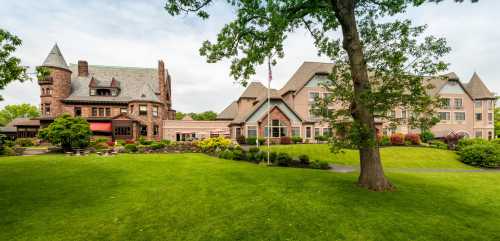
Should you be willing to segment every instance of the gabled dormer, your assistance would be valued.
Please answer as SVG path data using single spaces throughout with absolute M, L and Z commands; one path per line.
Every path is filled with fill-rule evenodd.
M 113 76 L 111 82 L 108 84 L 99 80 L 92 76 L 90 81 L 89 82 L 89 95 L 92 96 L 112 96 L 110 97 L 118 96 L 120 92 L 120 84 L 118 80 L 116 80 Z

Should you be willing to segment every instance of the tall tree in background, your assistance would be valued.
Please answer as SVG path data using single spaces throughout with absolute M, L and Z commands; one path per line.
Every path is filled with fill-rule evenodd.
M 9 105 L 5 106 L 1 111 L 0 109 L 0 126 L 4 126 L 13 120 L 13 119 L 21 117 L 28 118 L 32 118 L 39 117 L 40 115 L 39 109 L 35 106 L 25 103 L 23 104 L 13 105 Z
M 422 5 L 426 0 L 308 0 L 286 1 L 256 0 L 252 1 L 236 0 L 225 1 L 236 9 L 236 19 L 225 25 L 217 37 L 216 44 L 205 40 L 199 53 L 207 57 L 207 61 L 211 63 L 231 58 L 230 74 L 244 85 L 255 72 L 255 67 L 264 63 L 271 58 L 274 65 L 277 58 L 284 58 L 283 43 L 288 34 L 302 28 L 306 29 L 312 37 L 320 55 L 326 55 L 336 64 L 328 81 L 325 85 L 333 94 L 328 98 L 319 102 L 319 112 L 325 104 L 334 102 L 342 104 L 341 108 L 324 113 L 336 130 L 350 138 L 332 139 L 334 149 L 349 145 L 359 148 L 361 169 L 358 185 L 375 191 L 392 190 L 393 186 L 384 175 L 377 144 L 375 122 L 376 118 L 392 119 L 386 113 L 398 106 L 406 108 L 413 113 L 411 125 L 418 125 L 419 120 L 426 121 L 432 116 L 431 109 L 439 103 L 427 94 L 428 87 L 422 76 L 435 75 L 446 69 L 447 65 L 439 59 L 450 50 L 443 39 L 433 37 L 419 38 L 426 26 L 413 27 L 409 20 L 400 20 L 391 16 L 400 17 L 408 7 Z M 215 1 L 207 0 L 167 0 L 165 8 L 171 15 L 194 12 L 201 18 L 208 18 L 209 14 L 203 9 Z M 336 37 L 339 29 L 343 37 Z M 437 3 L 441 0 L 430 0 Z
M 21 66 L 21 61 L 19 58 L 12 56 L 17 47 L 19 47 L 22 43 L 21 39 L 14 35 L 4 30 L 0 29 L 0 90 L 2 90 L 11 82 L 16 80 L 23 81 L 29 78 L 27 74 L 27 67 Z M 0 95 L 0 100 L 4 100 L 3 99 Z
M 498 108 L 495 108 L 494 117 L 494 126 L 495 134 L 497 138 L 500 138 L 500 107 L 496 107 Z
M 208 121 L 215 120 L 217 116 L 217 113 L 213 111 L 207 111 L 199 113 L 189 112 L 191 113 L 185 113 L 177 111 L 176 114 L 176 119 L 178 120 L 182 120 L 185 116 L 189 116 L 194 120 L 204 121 Z

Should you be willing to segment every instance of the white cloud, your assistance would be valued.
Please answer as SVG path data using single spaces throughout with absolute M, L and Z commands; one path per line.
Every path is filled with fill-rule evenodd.
M 23 39 L 23 46 L 15 53 L 23 60 L 23 64 L 34 66 L 41 64 L 54 43 L 58 43 L 67 61 L 73 63 L 80 59 L 85 59 L 91 64 L 127 66 L 155 67 L 158 59 L 164 59 L 173 79 L 173 100 L 175 109 L 188 112 L 210 110 L 220 111 L 244 90 L 229 77 L 229 61 L 213 64 L 206 63 L 204 57 L 199 56 L 198 50 L 203 40 L 214 39 L 221 27 L 233 17 L 231 10 L 222 4 L 215 5 L 211 9 L 212 16 L 207 22 L 191 16 L 170 17 L 163 9 L 163 0 L 139 1 L 65 1 L 59 0 L 37 1 L 20 0 L 14 1 L 0 0 L 0 28 L 6 29 Z M 494 65 L 500 62 L 498 51 L 500 43 L 500 31 L 496 31 L 496 13 L 500 8 L 500 3 L 482 3 L 488 1 L 481 1 L 477 4 L 462 3 L 464 4 L 447 3 L 431 5 L 409 11 L 409 15 L 417 24 L 429 24 L 428 33 L 435 35 L 446 37 L 454 51 L 446 58 L 452 64 L 450 70 L 456 72 L 464 80 L 468 80 L 475 69 L 493 91 L 500 93 L 500 84 L 497 80 L 500 76 L 500 69 Z M 286 55 L 273 70 L 273 88 L 280 88 L 303 61 L 329 61 L 318 57 L 311 38 L 302 30 L 289 36 L 285 46 Z M 35 82 L 13 83 L 0 93 L 5 99 L 0 105 L 27 102 L 38 105 L 39 99 L 39 89 Z M 267 69 L 262 65 L 253 80 L 265 82 L 267 78 Z

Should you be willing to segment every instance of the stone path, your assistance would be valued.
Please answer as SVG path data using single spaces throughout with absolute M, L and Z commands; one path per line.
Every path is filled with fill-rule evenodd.
M 24 149 L 23 156 L 28 156 L 44 154 L 48 152 L 48 150 L 46 149 L 33 149 L 27 148 L 25 151 Z
M 454 173 L 452 172 L 461 173 L 466 173 L 489 172 L 496 172 L 500 173 L 500 168 L 494 169 L 482 169 L 484 168 L 476 169 L 451 169 L 429 168 L 384 168 L 384 170 L 389 171 L 405 172 L 418 173 Z M 330 164 L 330 171 L 338 173 L 343 173 L 358 172 L 360 167 L 355 166 L 351 166 L 334 164 Z

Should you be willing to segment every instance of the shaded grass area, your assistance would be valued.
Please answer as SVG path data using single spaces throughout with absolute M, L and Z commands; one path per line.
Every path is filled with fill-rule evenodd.
M 320 170 L 268 167 L 242 162 L 223 160 L 200 154 L 171 154 L 125 155 L 113 157 L 73 157 L 46 155 L 42 156 L 0 158 L 0 237 L 4 240 L 499 240 L 500 212 L 500 173 L 390 173 L 389 178 L 398 186 L 398 192 L 376 193 L 355 187 L 357 174 L 339 174 Z
M 459 161 L 457 154 L 451 151 L 433 148 L 415 147 L 385 147 L 380 149 L 383 166 L 390 168 L 427 168 L 474 169 L 474 167 L 466 165 Z M 281 152 L 286 152 L 294 156 L 297 156 L 301 154 L 307 154 L 311 159 L 324 160 L 334 164 L 347 165 L 359 165 L 359 155 L 357 150 L 346 150 L 340 153 L 331 153 L 327 144 L 298 144 L 296 145 L 277 145 L 271 146 L 271 150 Z

